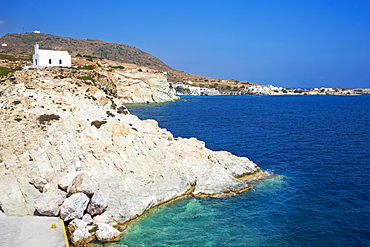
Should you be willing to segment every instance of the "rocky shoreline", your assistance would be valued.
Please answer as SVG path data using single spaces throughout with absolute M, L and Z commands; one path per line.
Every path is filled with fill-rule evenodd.
M 82 73 L 94 73 L 70 68 L 49 68 L 17 71 L 0 82 L 0 110 L 1 114 L 0 129 L 0 205 L 3 212 L 9 215 L 32 215 L 36 214 L 61 217 L 67 222 L 70 241 L 77 246 L 97 239 L 101 241 L 116 241 L 127 223 L 156 206 L 187 196 L 199 196 L 222 197 L 232 195 L 250 188 L 254 182 L 269 176 L 247 158 L 235 156 L 225 151 L 216 152 L 206 148 L 204 143 L 194 138 L 174 138 L 169 131 L 160 128 L 155 120 L 141 120 L 130 113 L 123 104 L 135 102 L 160 102 L 172 100 L 174 96 L 169 88 L 166 80 L 154 79 L 162 76 L 152 73 L 128 75 L 110 72 L 103 76 Z M 138 85 L 138 97 L 130 93 L 133 85 Z M 86 80 L 88 75 L 92 80 Z

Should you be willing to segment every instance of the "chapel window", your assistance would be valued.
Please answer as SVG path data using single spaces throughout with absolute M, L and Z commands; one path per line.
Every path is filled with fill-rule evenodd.
M 37 59 L 35 59 L 35 65 L 37 65 Z
M 49 64 L 52 64 L 52 60 L 50 58 L 49 60 Z
M 60 64 L 62 64 L 62 60 L 60 58 L 59 63 Z

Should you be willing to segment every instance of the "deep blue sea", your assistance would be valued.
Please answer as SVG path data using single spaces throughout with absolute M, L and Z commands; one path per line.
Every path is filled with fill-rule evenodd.
M 177 137 L 195 137 L 206 142 L 206 146 L 213 150 L 226 150 L 238 156 L 246 156 L 259 165 L 262 169 L 282 175 L 282 177 L 268 180 L 259 184 L 253 189 L 239 195 L 222 199 L 208 199 L 188 198 L 155 209 L 136 222 L 130 225 L 120 241 L 120 245 L 137 246 L 325 246 L 370 246 L 370 95 L 362 96 L 272 96 L 262 97 L 244 96 L 184 97 L 176 102 L 150 105 L 128 105 L 129 111 L 143 119 L 153 118 L 159 122 L 160 127 L 168 129 Z

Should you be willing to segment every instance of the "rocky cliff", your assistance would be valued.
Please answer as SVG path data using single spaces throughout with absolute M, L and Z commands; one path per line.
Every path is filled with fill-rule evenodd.
M 90 213 L 90 218 L 104 211 L 119 222 L 126 222 L 142 214 L 150 208 L 186 195 L 222 197 L 251 188 L 251 182 L 267 176 L 258 166 L 246 158 L 234 156 L 227 152 L 217 152 L 206 149 L 204 143 L 195 139 L 174 138 L 170 132 L 160 128 L 154 120 L 142 120 L 130 114 L 123 104 L 127 102 L 156 102 L 162 100 L 163 93 L 146 97 L 139 84 L 149 87 L 149 81 L 155 80 L 154 87 L 160 91 L 166 91 L 160 75 L 146 74 L 142 77 L 136 72 L 122 72 L 111 75 L 101 73 L 100 80 L 94 80 L 98 75 L 91 74 L 85 75 L 79 73 L 98 73 L 96 72 L 62 68 L 19 70 L 0 83 L 0 201 L 1 210 L 10 215 L 32 215 L 43 211 L 40 205 L 40 196 L 47 198 L 50 193 L 59 194 L 61 199 L 55 201 L 56 209 L 52 212 L 46 210 L 46 215 L 59 215 L 66 220 L 80 219 L 86 210 Z M 67 214 L 70 208 L 77 207 L 73 204 L 68 204 L 74 197 L 84 201 L 81 214 Z M 123 89 L 124 81 L 133 92 L 132 96 Z M 102 203 L 93 203 L 95 197 L 105 196 Z M 81 184 L 90 181 L 86 189 L 81 189 Z M 91 80 L 75 79 L 90 76 Z

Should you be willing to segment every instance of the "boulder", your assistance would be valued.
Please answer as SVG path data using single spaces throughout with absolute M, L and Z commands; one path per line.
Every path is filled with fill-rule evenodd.
M 89 243 L 95 239 L 95 236 L 88 231 L 87 223 L 85 221 L 77 219 L 73 219 L 68 226 L 68 230 L 71 236 L 70 240 L 76 246 Z
M 94 194 L 94 188 L 93 183 L 89 176 L 85 173 L 81 173 L 76 176 L 75 176 L 70 185 L 69 185 L 67 190 L 68 194 L 72 194 L 81 192 L 82 193 L 86 193 L 84 194 L 90 195 Z
M 107 212 L 104 212 L 103 214 L 95 216 L 93 219 L 93 224 L 95 224 L 96 225 L 100 223 L 105 223 L 114 226 L 118 225 L 119 224 L 115 221 L 113 216 Z
M 110 225 L 105 223 L 98 223 L 97 226 L 96 236 L 99 241 L 104 242 L 118 241 L 122 234 L 122 233 Z
M 74 219 L 81 219 L 83 216 L 85 209 L 86 209 L 89 202 L 89 197 L 83 193 L 76 193 L 71 196 L 65 200 L 65 201 L 61 207 L 60 212 L 60 217 L 64 220 L 66 221 Z
M 66 192 L 59 190 L 55 190 L 57 191 L 52 191 L 42 194 L 36 198 L 34 204 L 35 208 L 40 215 L 51 216 L 58 216 L 60 211 L 60 206 L 66 199 Z
M 64 177 L 63 176 L 60 180 L 58 184 L 61 189 L 63 190 L 67 190 L 68 186 L 71 184 L 73 180 L 77 175 L 81 173 L 82 172 L 69 172 L 71 173 L 67 173 Z
M 83 222 L 84 221 L 89 225 L 93 223 L 93 220 L 91 215 L 87 213 L 88 214 L 85 214 L 82 218 Z
M 36 177 L 34 178 L 30 181 L 31 185 L 32 183 L 36 189 L 37 189 L 41 192 L 43 192 L 44 187 L 48 184 L 48 181 L 45 179 L 40 177 Z
M 89 214 L 93 216 L 97 214 L 102 214 L 108 206 L 108 201 L 106 195 L 104 194 L 100 191 L 96 191 L 92 197 L 88 206 L 87 211 Z

